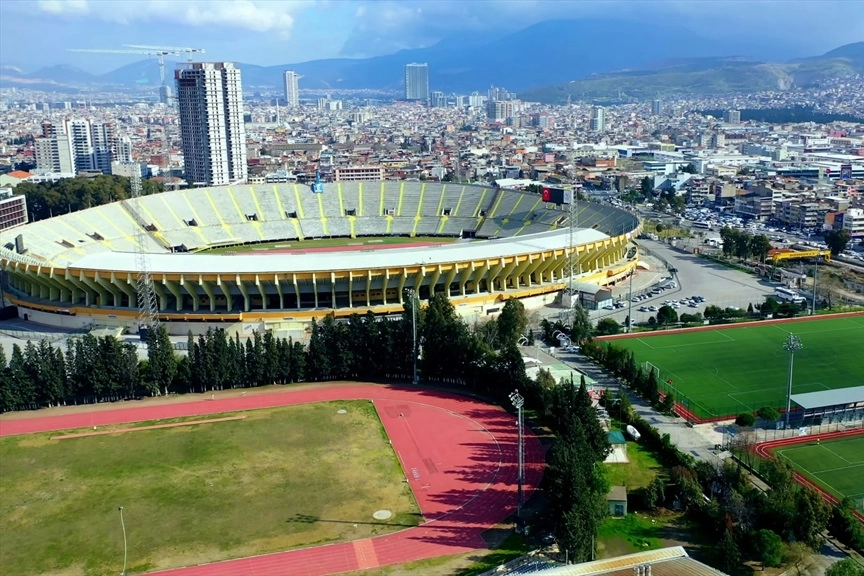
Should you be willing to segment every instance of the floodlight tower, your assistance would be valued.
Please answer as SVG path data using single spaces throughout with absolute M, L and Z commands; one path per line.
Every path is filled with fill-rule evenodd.
M 788 430 L 790 420 L 792 388 L 793 380 L 794 357 L 795 353 L 803 348 L 803 344 L 798 336 L 790 333 L 783 345 L 783 348 L 790 353 L 790 358 L 788 374 L 788 381 L 787 400 L 785 426 Z
M 521 534 L 522 524 L 523 491 L 524 475 L 523 424 L 523 413 L 524 399 L 516 389 L 509 396 L 510 401 L 517 410 L 517 451 L 518 473 L 517 479 L 518 487 L 518 492 L 516 522 L 516 532 Z
M 416 310 L 418 303 L 415 290 L 409 288 L 405 290 L 405 294 L 411 299 L 412 319 L 412 360 L 413 364 L 412 383 L 416 386 L 418 382 L 417 367 L 417 358 L 418 354 L 417 345 Z
M 137 281 L 136 287 L 138 311 L 139 334 L 143 337 L 147 335 L 149 330 L 155 329 L 158 324 L 158 309 L 154 285 L 150 269 L 149 256 L 146 245 L 148 236 L 146 226 L 138 211 L 142 189 L 139 165 L 132 165 L 130 170 L 131 176 L 131 211 L 135 225 L 134 241 L 136 261 Z

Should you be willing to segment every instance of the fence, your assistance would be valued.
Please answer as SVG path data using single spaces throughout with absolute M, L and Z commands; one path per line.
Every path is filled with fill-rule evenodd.
M 786 396 L 780 396 L 772 400 L 762 400 L 752 403 L 737 401 L 733 404 L 723 405 L 712 404 L 711 408 L 693 400 L 664 379 L 662 374 L 658 374 L 659 388 L 663 395 L 670 392 L 674 394 L 676 405 L 684 410 L 679 412 L 683 416 L 697 423 L 736 418 L 737 415 L 744 413 L 754 413 L 764 407 L 771 407 L 780 410 L 786 408 Z

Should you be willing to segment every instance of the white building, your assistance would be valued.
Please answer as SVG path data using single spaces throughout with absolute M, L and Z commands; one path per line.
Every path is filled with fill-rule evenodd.
M 284 72 L 284 87 L 286 106 L 290 108 L 299 106 L 299 75 L 293 71 L 288 70 Z
M 864 210 L 856 208 L 850 208 L 845 212 L 843 220 L 843 229 L 847 231 L 852 238 L 864 238 Z
M 405 65 L 405 96 L 406 100 L 420 100 L 425 101 L 429 99 L 430 94 L 429 87 L 428 64 L 424 63 L 413 63 Z
M 26 197 L 23 195 L 14 196 L 11 188 L 2 188 L 0 191 L 0 230 L 6 229 L 28 223 L 26 201 Z
M 34 141 L 34 152 L 37 169 L 46 172 L 75 174 L 75 162 L 69 139 L 63 133 L 56 136 L 37 138 Z
M 247 177 L 247 160 L 245 126 L 243 119 L 241 75 L 233 63 L 223 62 L 191 63 L 186 69 L 175 70 L 175 75 L 186 179 L 196 185 L 216 186 L 245 182 Z
M 68 119 L 58 126 L 47 123 L 43 123 L 43 137 L 36 139 L 34 146 L 38 170 L 55 173 L 71 173 L 78 174 L 84 171 L 97 170 L 110 175 L 112 161 L 131 155 L 131 141 L 118 139 L 113 123 L 94 122 L 90 119 Z
M 592 110 L 591 125 L 591 132 L 604 132 L 606 128 L 605 113 L 605 108 L 598 106 Z

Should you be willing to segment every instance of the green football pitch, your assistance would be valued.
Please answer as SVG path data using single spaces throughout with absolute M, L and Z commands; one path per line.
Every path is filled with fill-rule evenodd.
M 813 442 L 774 449 L 774 453 L 789 460 L 797 469 L 812 481 L 818 484 L 839 499 L 846 497 L 850 498 L 858 510 L 864 509 L 864 435 L 824 441 L 817 443 Z
M 789 353 L 784 350 L 783 343 L 790 332 L 799 336 L 804 347 L 794 355 L 793 393 L 804 393 L 839 388 L 864 385 L 864 363 L 860 355 L 864 349 L 864 314 L 849 317 L 816 319 L 784 323 L 770 323 L 667 334 L 647 334 L 633 338 L 615 339 L 615 344 L 633 351 L 637 362 L 644 367 L 648 362 L 656 368 L 662 390 L 671 390 L 678 401 L 699 418 L 706 419 L 734 415 L 768 406 L 785 409 L 788 381 Z

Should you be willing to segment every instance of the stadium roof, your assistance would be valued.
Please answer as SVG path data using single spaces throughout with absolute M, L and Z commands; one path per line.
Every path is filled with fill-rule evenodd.
M 539 233 L 523 237 L 507 238 L 478 242 L 457 242 L 433 247 L 393 248 L 366 251 L 250 254 L 223 255 L 215 254 L 152 253 L 148 256 L 151 270 L 155 273 L 184 274 L 194 270 L 194 274 L 247 273 L 267 274 L 272 273 L 310 272 L 355 269 L 360 265 L 365 269 L 401 268 L 420 265 L 431 266 L 457 261 L 495 259 L 519 254 L 564 248 L 569 243 L 566 229 Z M 82 256 L 70 267 L 118 272 L 135 272 L 137 268 L 136 255 L 131 252 L 103 252 Z M 581 229 L 574 233 L 574 244 L 601 241 L 609 236 L 595 229 Z
M 651 565 L 651 576 L 726 576 L 724 573 L 692 559 L 681 546 L 675 546 L 652 551 L 640 552 L 628 555 L 578 564 L 562 566 L 536 571 L 539 576 L 633 576 L 635 567 L 643 565 Z
M 837 389 L 791 395 L 791 401 L 805 409 L 810 409 L 848 404 L 860 402 L 864 402 L 864 386 L 858 386 L 854 387 L 840 388 Z

